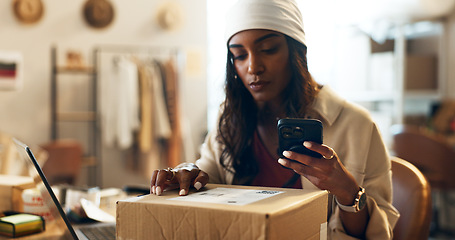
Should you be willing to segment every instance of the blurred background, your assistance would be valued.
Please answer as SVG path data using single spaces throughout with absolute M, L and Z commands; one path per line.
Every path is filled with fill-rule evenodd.
M 0 132 L 4 135 L 18 138 L 33 147 L 47 152 L 48 156 L 44 168 L 49 174 L 63 172 L 63 167 L 52 162 L 62 158 L 69 159 L 71 184 L 106 187 L 121 187 L 125 185 L 147 185 L 153 169 L 176 165 L 183 161 L 193 161 L 198 158 L 198 150 L 207 132 L 215 126 L 218 108 L 224 96 L 223 85 L 226 51 L 223 33 L 224 25 L 229 19 L 225 11 L 236 1 L 228 0 L 71 0 L 5 0 L 0 2 Z M 455 55 L 455 0 L 318 0 L 297 0 L 302 12 L 308 44 L 308 58 L 310 72 L 318 82 L 329 85 L 344 97 L 367 108 L 377 122 L 391 153 L 394 154 L 393 139 L 399 125 L 415 125 L 440 134 L 454 150 L 455 110 Z

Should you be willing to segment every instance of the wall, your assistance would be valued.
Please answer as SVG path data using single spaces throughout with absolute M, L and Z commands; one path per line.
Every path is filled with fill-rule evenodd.
M 0 50 L 9 50 L 21 52 L 24 59 L 24 84 L 21 91 L 0 91 L 0 131 L 8 133 L 22 140 L 31 146 L 46 143 L 50 138 L 50 75 L 51 71 L 50 58 L 51 45 L 56 45 L 61 53 L 69 49 L 74 49 L 82 52 L 86 58 L 87 63 L 91 61 L 89 57 L 94 46 L 106 44 L 135 45 L 148 45 L 180 48 L 187 58 L 187 62 L 192 62 L 190 71 L 184 71 L 181 80 L 183 114 L 188 120 L 196 148 L 206 128 L 206 75 L 205 71 L 206 25 L 206 0 L 187 1 L 183 0 L 173 0 L 183 9 L 183 24 L 178 30 L 167 32 L 158 27 L 155 18 L 157 9 L 164 3 L 172 2 L 168 0 L 110 0 L 115 8 L 115 18 L 112 24 L 103 30 L 91 28 L 82 19 L 82 7 L 86 0 L 73 0 L 69 1 L 53 0 L 42 0 L 45 6 L 45 13 L 40 22 L 30 25 L 21 24 L 15 18 L 12 11 L 12 1 L 0 1 Z M 103 186 L 115 186 L 120 187 L 128 183 L 148 183 L 148 176 L 138 176 L 134 173 L 124 170 L 122 154 L 106 155 L 103 161 Z

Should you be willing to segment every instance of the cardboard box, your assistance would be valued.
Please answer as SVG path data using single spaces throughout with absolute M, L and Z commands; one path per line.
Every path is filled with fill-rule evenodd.
M 327 239 L 327 215 L 328 195 L 326 191 L 293 189 L 254 187 L 209 184 L 199 192 L 191 191 L 187 197 L 178 197 L 178 191 L 163 192 L 162 196 L 150 195 L 122 200 L 117 202 L 116 221 L 117 239 L 121 240 L 130 239 L 205 239 L 209 240 L 218 239 Z
M 393 52 L 395 47 L 395 40 L 391 39 L 386 39 L 383 43 L 379 43 L 370 38 L 370 47 L 371 53 L 391 52 Z
M 406 57 L 405 80 L 405 90 L 436 90 L 438 86 L 437 71 L 437 60 L 435 56 L 429 55 L 409 55 Z
M 22 191 L 26 189 L 35 187 L 35 183 L 31 177 L 20 176 L 10 175 L 0 175 L 0 211 L 12 211 L 10 210 L 18 211 L 23 211 Z

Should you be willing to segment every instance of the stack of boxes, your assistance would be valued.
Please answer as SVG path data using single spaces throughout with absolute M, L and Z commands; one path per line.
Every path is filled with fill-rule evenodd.
M 23 212 L 23 205 L 22 194 L 25 189 L 34 188 L 35 184 L 32 178 L 23 176 L 5 175 L 0 175 L 0 212 L 7 211 L 14 211 Z

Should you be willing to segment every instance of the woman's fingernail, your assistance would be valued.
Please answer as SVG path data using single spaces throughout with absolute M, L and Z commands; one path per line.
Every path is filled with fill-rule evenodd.
M 161 195 L 162 192 L 161 187 L 158 186 L 158 188 L 157 186 L 155 190 L 156 192 L 155 191 L 156 195 L 159 195 L 157 196 Z
M 303 145 L 308 148 L 311 148 L 312 144 L 309 142 L 308 141 L 304 141 Z
M 186 194 L 186 193 L 185 189 L 181 189 L 179 193 L 180 196 L 182 196 Z
M 278 159 L 278 163 L 280 163 L 282 165 L 286 165 L 287 161 L 283 159 L 279 158 L 281 159 Z
M 152 194 L 155 194 L 155 186 L 152 186 L 151 190 Z
M 198 191 L 202 186 L 203 185 L 199 182 L 196 182 L 194 185 L 194 189 L 195 187 Z
M 292 156 L 290 155 L 292 154 L 288 151 L 283 151 L 283 156 L 288 157 Z

